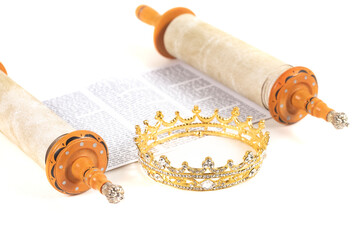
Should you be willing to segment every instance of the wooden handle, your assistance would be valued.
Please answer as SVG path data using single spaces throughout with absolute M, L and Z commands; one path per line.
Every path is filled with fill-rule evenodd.
M 349 126 L 348 119 L 345 113 L 341 112 L 337 112 L 330 108 L 321 100 L 315 96 L 310 93 L 306 87 L 304 87 L 294 92 L 291 98 L 291 103 L 295 108 L 300 109 L 311 115 L 325 120 L 333 124 L 336 129 L 341 129 Z
M 157 25 L 156 24 L 159 20 L 161 16 L 159 13 L 152 8 L 146 5 L 139 5 L 136 10 L 136 14 L 137 18 L 143 22 L 153 26 Z
M 329 108 L 323 101 L 318 98 L 313 96 L 307 89 L 303 89 L 295 92 L 292 96 L 291 102 L 296 108 L 304 110 L 309 114 L 313 116 L 327 120 L 327 115 L 334 109 Z
M 7 72 L 5 68 L 1 62 L 0 63 L 0 71 L 5 72 L 3 73 L 7 74 Z
M 101 188 L 105 183 L 109 181 L 103 172 L 99 169 L 94 167 L 94 165 L 93 161 L 89 158 L 85 157 L 81 157 L 74 161 L 74 162 L 71 166 L 71 172 L 72 176 L 74 176 L 76 180 L 85 182 L 90 188 L 97 190 L 101 192 Z
M 141 5 L 137 7 L 135 14 L 136 13 L 137 18 L 141 20 L 142 22 L 146 23 L 155 27 L 154 34 L 154 43 L 156 48 L 159 53 L 165 57 L 170 58 L 174 58 L 166 49 L 164 42 L 164 35 L 167 28 L 170 23 L 177 17 L 183 14 L 189 14 L 196 15 L 192 11 L 186 8 L 179 7 L 171 9 L 166 12 L 162 15 L 161 15 L 151 7 L 145 5 Z

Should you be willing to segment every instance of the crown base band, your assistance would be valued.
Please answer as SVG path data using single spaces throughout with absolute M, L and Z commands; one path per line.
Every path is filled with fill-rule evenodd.
M 162 175 L 159 174 L 159 171 L 154 168 L 143 162 L 142 163 L 142 167 L 146 172 L 148 176 L 157 182 L 180 189 L 194 191 L 210 191 L 223 189 L 231 187 L 239 184 L 248 180 L 256 175 L 260 169 L 262 162 L 261 161 L 248 168 L 240 170 L 237 174 L 230 176 L 227 173 L 223 174 L 199 175 L 194 175 L 194 178 L 187 178 L 187 176 L 182 174 L 178 174 L 161 172 L 160 173 L 167 176 L 171 180 L 165 181 Z M 203 179 L 204 181 L 199 182 L 195 185 L 190 183 L 185 184 L 181 184 L 177 182 L 179 180 L 184 181 L 186 178 L 193 183 L 198 179 Z M 218 181 L 221 179 L 223 183 L 215 185 L 214 177 Z M 213 182 L 214 184 L 207 182 L 208 180 Z M 244 177 L 240 174 L 243 174 L 247 177 Z

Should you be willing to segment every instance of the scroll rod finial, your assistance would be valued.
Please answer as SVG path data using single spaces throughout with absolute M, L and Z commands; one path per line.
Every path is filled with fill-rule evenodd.
M 101 188 L 101 193 L 106 197 L 110 204 L 111 203 L 115 203 L 113 204 L 120 202 L 124 197 L 124 192 L 123 188 L 119 185 L 114 184 L 110 182 L 106 182 Z
M 138 6 L 135 12 L 138 19 L 145 23 L 146 23 L 150 25 L 155 26 L 161 16 L 157 11 L 150 7 L 146 5 L 142 5 Z
M 327 121 L 333 124 L 333 126 L 337 129 L 342 129 L 349 126 L 348 118 L 346 114 L 342 112 L 340 112 L 332 111 L 328 113 L 327 117 Z
M 108 202 L 111 203 L 115 204 L 120 202 L 124 197 L 124 191 L 122 187 L 122 186 L 114 184 L 110 181 L 109 181 L 105 175 L 100 169 L 92 167 L 89 164 L 88 166 L 81 168 L 83 169 L 87 169 L 83 175 L 83 180 L 86 185 L 91 188 L 97 190 L 103 195 L 107 198 Z M 78 161 L 89 162 L 88 160 L 80 158 Z M 84 172 L 83 170 L 79 170 L 78 173 Z M 78 165 L 81 167 L 80 163 Z

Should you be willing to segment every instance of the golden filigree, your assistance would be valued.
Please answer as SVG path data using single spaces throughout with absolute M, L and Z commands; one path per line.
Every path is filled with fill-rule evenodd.
M 156 181 L 178 188 L 187 190 L 204 191 L 221 189 L 229 187 L 245 181 L 255 175 L 258 171 L 265 156 L 265 152 L 269 139 L 269 132 L 263 132 L 265 125 L 264 119 L 260 121 L 257 128 L 252 125 L 252 117 L 247 117 L 246 121 L 242 122 L 238 119 L 240 113 L 237 107 L 233 109 L 229 118 L 225 118 L 219 115 L 219 111 L 215 110 L 213 115 L 209 117 L 200 116 L 201 111 L 198 106 L 194 106 L 192 112 L 195 114 L 189 118 L 182 118 L 178 112 L 175 112 L 175 117 L 169 122 L 165 121 L 162 112 L 158 111 L 155 117 L 157 121 L 154 125 L 150 125 L 148 121 L 144 121 L 145 128 L 142 132 L 140 126 L 136 126 L 136 133 L 135 142 L 139 151 L 140 161 L 143 167 L 149 176 Z M 242 162 L 235 164 L 232 160 L 228 160 L 225 166 L 215 167 L 215 164 L 211 157 L 206 157 L 201 167 L 190 167 L 186 161 L 182 163 L 180 167 L 171 166 L 170 160 L 163 154 L 157 160 L 151 150 L 158 145 L 177 138 L 191 136 L 196 136 L 201 137 L 208 135 L 224 137 L 240 140 L 252 147 L 253 151 L 246 151 Z

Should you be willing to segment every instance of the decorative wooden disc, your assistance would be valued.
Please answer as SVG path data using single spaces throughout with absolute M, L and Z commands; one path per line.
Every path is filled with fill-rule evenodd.
M 45 161 L 46 165 L 46 172 L 48 180 L 55 189 L 63 193 L 72 194 L 78 194 L 88 190 L 90 188 L 83 180 L 74 174 L 73 170 L 75 161 L 84 157 L 90 160 L 93 164 L 94 168 L 100 169 L 100 171 L 105 172 L 108 161 L 108 152 L 107 147 L 103 139 L 95 133 L 90 131 L 80 130 L 61 136 L 52 143 L 48 150 Z
M 295 92 L 302 91 L 308 92 L 310 97 L 317 97 L 318 91 L 318 86 L 316 78 L 312 71 L 304 67 L 293 67 L 286 71 L 280 76 L 272 87 L 269 99 L 269 110 L 273 118 L 277 121 L 281 123 L 289 125 L 297 122 L 303 118 L 307 115 L 306 106 L 304 109 L 296 107 L 292 102 L 292 98 Z

